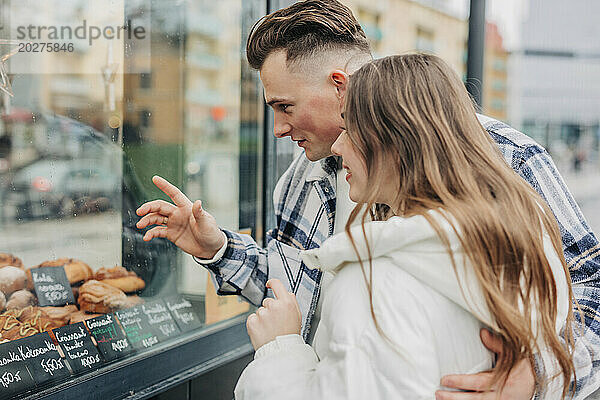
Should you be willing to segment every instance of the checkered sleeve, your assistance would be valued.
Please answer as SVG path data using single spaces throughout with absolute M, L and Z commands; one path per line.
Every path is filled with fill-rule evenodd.
M 227 246 L 222 258 L 212 264 L 202 264 L 214 274 L 218 295 L 240 295 L 256 306 L 260 306 L 266 293 L 266 284 L 268 277 L 267 250 L 260 247 L 251 236 L 230 231 L 223 230 L 227 238 Z
M 549 155 L 541 146 L 533 145 L 527 147 L 521 154 L 520 165 L 515 169 L 547 202 L 555 216 L 559 226 L 563 244 L 565 258 L 570 271 L 574 295 L 583 312 L 583 321 L 580 317 L 575 306 L 575 323 L 573 324 L 575 337 L 574 360 L 576 371 L 576 382 L 571 382 L 575 399 L 584 399 L 600 387 L 600 369 L 597 368 L 600 361 L 600 245 Z M 543 398 L 543 387 L 539 396 Z

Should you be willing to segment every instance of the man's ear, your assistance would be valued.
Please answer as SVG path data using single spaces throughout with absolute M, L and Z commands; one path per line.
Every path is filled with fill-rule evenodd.
M 331 71 L 329 77 L 330 81 L 336 88 L 338 99 L 342 100 L 344 98 L 348 84 L 349 76 L 345 71 L 338 69 Z

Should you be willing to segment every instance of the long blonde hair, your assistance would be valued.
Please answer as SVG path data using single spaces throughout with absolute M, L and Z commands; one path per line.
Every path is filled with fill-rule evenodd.
M 576 375 L 571 355 L 574 341 L 572 331 L 573 312 L 570 306 L 565 329 L 566 340 L 564 345 L 555 332 L 557 313 L 557 286 L 543 247 L 543 234 L 549 235 L 567 276 L 570 304 L 574 299 L 557 224 L 546 202 L 520 177 L 504 161 L 496 145 L 477 119 L 474 106 L 460 79 L 440 58 L 431 55 L 409 54 L 378 59 L 365 65 L 351 76 L 345 103 L 346 127 L 351 142 L 365 161 L 369 185 L 374 188 L 365 200 L 366 208 L 359 204 L 352 212 L 345 228 L 358 254 L 350 228 L 362 208 L 362 228 L 368 215 L 377 220 L 386 219 L 393 215 L 392 210 L 405 217 L 421 215 L 431 224 L 446 247 L 455 265 L 448 238 L 428 210 L 443 210 L 452 218 L 447 218 L 460 242 L 482 289 L 487 306 L 497 324 L 505 350 L 494 371 L 494 382 L 505 382 L 509 372 L 520 359 L 528 358 L 533 365 L 533 355 L 539 351 L 535 329 L 540 329 L 542 341 L 558 361 L 564 381 L 563 398 L 568 394 L 570 378 Z M 378 189 L 385 185 L 396 185 L 397 195 L 393 205 L 376 204 Z M 371 302 L 371 312 L 379 332 L 383 334 L 376 320 L 372 300 L 372 264 L 367 275 L 361 262 Z M 383 182 L 382 168 L 393 168 L 398 180 L 394 182 Z M 534 328 L 532 320 L 533 315 L 539 320 Z

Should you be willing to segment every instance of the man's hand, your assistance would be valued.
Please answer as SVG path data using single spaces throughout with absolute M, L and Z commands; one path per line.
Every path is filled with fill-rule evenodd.
M 255 350 L 279 336 L 291 334 L 300 334 L 301 326 L 301 313 L 295 295 L 287 291 L 281 281 L 274 279 L 270 279 L 266 284 L 267 287 L 272 289 L 276 299 L 268 298 L 264 299 L 262 307 L 248 317 L 246 322 L 247 330 L 253 346 Z
M 166 194 L 167 194 L 174 204 L 161 200 L 156 200 L 145 203 L 136 210 L 137 215 L 142 217 L 136 225 L 138 229 L 142 229 L 150 225 L 157 225 L 145 233 L 143 240 L 148 241 L 156 237 L 168 239 L 184 251 L 197 257 L 211 259 L 227 240 L 225 235 L 219 228 L 214 217 L 202 209 L 201 201 L 192 202 L 176 187 L 163 178 L 155 175 L 152 180 L 155 185 Z
M 519 361 L 509 373 L 506 383 L 503 387 L 491 386 L 492 378 L 492 372 L 483 372 L 475 374 L 466 375 L 450 375 L 444 376 L 441 380 L 441 385 L 450 388 L 471 391 L 467 392 L 436 391 L 436 400 L 477 400 L 481 399 L 490 400 L 500 399 L 505 400 L 530 400 L 534 394 L 535 388 L 535 377 L 530 363 L 528 359 L 524 359 Z M 482 329 L 480 332 L 481 339 L 486 348 L 497 354 L 497 357 L 502 357 L 503 349 L 503 344 L 501 338 L 492 334 L 486 329 Z M 499 390 L 501 394 L 497 397 Z

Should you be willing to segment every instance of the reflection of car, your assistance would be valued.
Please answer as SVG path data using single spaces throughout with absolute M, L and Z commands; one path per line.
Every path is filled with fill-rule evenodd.
M 114 167 L 99 159 L 84 160 L 40 160 L 22 169 L 13 177 L 11 186 L 6 194 L 5 201 L 5 206 L 14 207 L 17 219 L 32 219 L 56 216 L 65 216 L 84 212 L 97 211 L 103 211 L 110 208 L 119 208 L 121 183 L 120 176 L 120 171 L 115 171 Z

